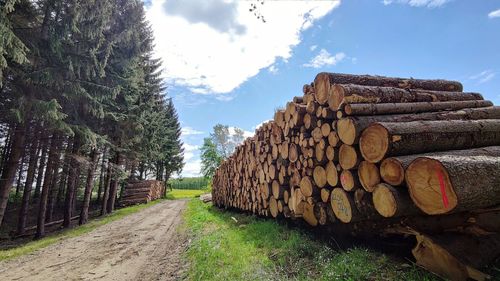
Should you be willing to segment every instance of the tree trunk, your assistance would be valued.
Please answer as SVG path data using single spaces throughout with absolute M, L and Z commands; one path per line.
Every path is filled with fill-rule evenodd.
M 378 103 L 396 103 L 419 102 L 458 101 L 483 100 L 482 94 L 476 93 L 452 92 L 442 91 L 438 91 L 414 89 L 404 89 L 388 87 L 369 86 L 365 86 L 350 84 L 337 84 L 332 87 L 331 92 L 332 92 L 328 99 L 330 109 L 335 110 L 341 109 L 341 104 Z
M 39 239 L 45 235 L 45 221 L 47 209 L 47 204 L 50 190 L 50 186 L 52 179 L 54 171 L 54 167 L 56 160 L 59 156 L 60 143 L 61 141 L 60 136 L 56 133 L 52 134 L 51 142 L 49 152 L 49 156 L 47 161 L 47 165 L 45 171 L 44 179 L 39 203 L 39 207 L 37 223 L 37 230 L 35 235 L 35 239 Z
M 111 182 L 110 187 L 108 202 L 107 209 L 108 213 L 112 213 L 114 211 L 115 201 L 117 196 L 117 192 L 119 184 L 119 173 L 115 172 Z M 115 161 L 117 172 L 119 168 L 120 169 L 121 162 L 122 160 L 120 152 L 117 152 L 116 157 L 116 163 Z
M 110 163 L 108 163 L 104 186 L 104 191 L 102 199 L 101 214 L 101 216 L 105 215 L 109 212 L 107 212 L 108 208 L 107 207 L 109 195 L 110 186 L 111 182 L 111 178 L 113 177 L 113 172 Z
M 51 177 L 50 189 L 48 201 L 47 205 L 46 218 L 46 222 L 48 223 L 52 221 L 53 220 L 53 216 L 56 205 L 57 196 L 58 192 L 58 187 L 57 189 L 59 178 L 60 180 L 61 173 L 59 172 L 61 160 L 60 157 L 60 152 L 57 157 L 57 158 L 54 159 L 53 170 Z M 63 145 L 64 137 L 61 137 L 59 151 L 63 151 Z
M 97 163 L 97 158 L 98 154 L 96 148 L 93 148 L 90 155 L 91 161 L 87 171 L 87 177 L 85 186 L 85 190 L 83 202 L 81 210 L 79 223 L 80 225 L 85 224 L 88 220 L 88 212 L 90 204 L 92 191 L 93 188 L 94 174 Z
M 41 189 L 44 171 L 46 165 L 48 146 L 49 148 L 48 141 L 48 137 L 44 137 L 41 156 L 40 157 L 40 162 L 38 166 L 37 175 L 37 179 L 35 187 L 34 198 L 39 198 Z
M 22 152 L 23 150 L 22 154 L 21 159 L 19 163 L 18 173 L 16 185 L 15 195 L 16 201 L 19 196 L 19 194 L 21 187 L 23 174 L 24 170 L 25 156 L 26 147 L 23 147 Z
M 500 146 L 494 146 L 475 149 L 451 151 L 422 155 L 413 160 L 406 170 L 406 182 L 413 202 L 424 212 L 431 215 L 442 214 L 484 208 L 500 204 Z
M 389 156 L 409 155 L 411 154 L 459 149 L 464 149 L 495 145 L 500 145 L 500 120 L 493 120 L 472 120 L 432 121 L 420 121 L 399 123 L 389 122 L 382 122 L 371 125 L 364 131 L 360 139 L 360 148 L 362 156 L 369 162 L 376 163 Z
M 63 227 L 66 228 L 70 226 L 73 207 L 73 198 L 75 194 L 76 187 L 79 178 L 78 171 L 79 162 L 74 158 L 70 160 L 70 167 L 68 179 L 67 188 L 65 196 L 64 215 Z M 79 136 L 75 136 L 73 141 L 72 156 L 75 157 L 79 155 L 80 143 Z
M 25 231 L 26 223 L 27 219 L 32 188 L 33 183 L 38 160 L 38 153 L 40 148 L 43 144 L 41 140 L 36 140 L 42 135 L 38 132 L 35 133 L 37 137 L 33 138 L 29 154 L 29 162 L 23 194 L 21 206 L 18 217 L 17 232 L 18 235 L 23 235 Z
M 350 104 L 342 104 L 341 107 L 342 111 L 347 115 L 354 116 L 375 115 L 396 114 L 412 114 L 426 112 L 447 111 L 464 109 L 465 108 L 477 108 L 493 106 L 492 101 L 482 100 L 473 100 L 471 101 L 460 101 L 438 102 L 423 102 L 401 103 L 380 103 L 382 104 L 374 103 Z
M 104 184 L 105 179 L 106 165 L 106 152 L 107 150 L 105 146 L 103 149 L 101 166 L 100 170 L 99 183 L 97 195 L 97 200 L 95 201 L 99 202 L 101 200 L 101 196 Z
M 12 138 L 15 130 L 11 127 L 9 127 L 8 133 L 7 133 L 4 146 L 3 146 L 1 159 L 0 166 L 0 175 L 2 174 L 7 162 L 7 159 L 10 154 L 10 152 L 12 145 Z
M 70 168 L 70 162 L 71 146 L 68 142 L 63 162 L 63 166 L 60 179 L 58 184 L 57 193 L 57 206 L 61 207 L 63 204 L 63 200 L 65 197 L 65 192 L 68 181 L 69 174 Z
M 13 138 L 11 151 L 7 161 L 4 169 L 0 178 L 0 226 L 1 226 L 9 197 L 9 193 L 13 184 L 21 155 L 24 145 L 26 132 L 25 131 L 25 127 L 22 125 L 17 125 L 14 134 Z
M 469 108 L 456 111 L 434 112 L 428 112 L 416 114 L 379 115 L 371 116 L 364 116 L 343 118 L 337 122 L 337 126 L 339 138 L 345 143 L 351 145 L 358 142 L 360 136 L 363 130 L 367 128 L 371 124 L 375 122 L 399 122 L 424 121 L 449 120 L 468 120 L 491 119 L 500 119 L 500 106 L 491 106 L 493 107 L 477 108 Z

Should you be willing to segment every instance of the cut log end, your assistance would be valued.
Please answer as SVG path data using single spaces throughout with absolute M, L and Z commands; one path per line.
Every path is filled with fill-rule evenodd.
M 336 186 L 338 183 L 338 173 L 337 169 L 335 165 L 332 161 L 329 161 L 326 166 L 326 175 L 327 183 L 331 186 Z
M 398 206 L 397 205 L 397 201 L 391 189 L 391 187 L 385 184 L 378 184 L 373 192 L 373 201 L 375 208 L 379 214 L 385 217 L 392 217 L 396 214 Z
M 330 108 L 336 110 L 338 110 L 345 96 L 344 89 L 341 85 L 336 84 L 332 86 L 332 96 L 330 99 Z
M 374 164 L 367 161 L 362 161 L 359 166 L 358 169 L 358 174 L 360 182 L 362 186 L 365 190 L 372 193 L 376 185 L 380 183 L 380 175 L 378 167 Z
M 393 158 L 387 158 L 382 161 L 380 168 L 380 175 L 383 180 L 389 184 L 394 186 L 398 186 L 402 184 L 404 180 L 404 169 L 402 165 L 397 159 Z
M 314 169 L 313 174 L 313 178 L 316 185 L 321 188 L 325 186 L 327 182 L 327 178 L 325 169 L 321 166 L 316 166 Z
M 358 180 L 352 172 L 348 170 L 343 170 L 341 173 L 340 177 L 341 179 L 341 185 L 344 190 L 348 191 L 352 191 L 358 187 L 359 186 L 359 182 Z
M 309 177 L 307 176 L 306 176 L 302 178 L 300 182 L 300 190 L 305 197 L 309 197 L 312 196 L 313 192 L 313 185 Z
M 445 167 L 438 161 L 427 157 L 421 157 L 414 160 L 408 167 L 405 174 L 406 180 L 411 197 L 414 203 L 424 212 L 431 215 L 442 214 L 447 213 L 455 208 L 458 202 L 457 196 L 454 190 L 447 171 Z
M 339 152 L 339 162 L 342 168 L 346 170 L 352 169 L 356 167 L 359 162 L 358 152 L 357 152 L 355 147 L 348 145 L 344 144 L 340 147 Z
M 330 90 L 330 80 L 328 74 L 324 73 L 319 73 L 315 78 L 314 82 L 315 96 L 317 102 L 321 105 L 325 104 L 328 99 L 329 94 Z
M 352 209 L 353 207 L 352 200 L 347 193 L 347 192 L 340 188 L 334 188 L 331 193 L 330 203 L 333 211 L 335 215 L 341 222 L 346 223 L 351 222 L 352 218 Z
M 382 126 L 378 124 L 372 124 L 362 132 L 359 143 L 361 154 L 365 160 L 372 163 L 376 163 L 381 161 L 384 157 L 388 149 L 389 145 L 389 134 L 387 130 Z
M 356 130 L 356 125 L 353 119 L 349 118 L 345 118 L 338 120 L 337 125 L 338 135 L 341 141 L 346 144 L 350 145 L 354 144 L 358 136 L 358 132 Z

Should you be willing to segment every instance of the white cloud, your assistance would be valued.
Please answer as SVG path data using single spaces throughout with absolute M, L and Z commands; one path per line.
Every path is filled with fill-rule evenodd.
M 191 158 L 192 159 L 199 154 L 199 150 L 200 146 L 198 145 L 193 145 L 186 143 L 183 144 L 184 150 L 184 161 L 186 161 L 186 163 L 190 162 Z
M 318 55 L 313 58 L 312 58 L 310 62 L 303 65 L 304 66 L 308 67 L 319 68 L 325 66 L 331 66 L 335 65 L 346 57 L 345 53 L 341 52 L 336 54 L 332 56 L 329 52 L 324 49 L 321 49 Z
M 278 69 L 274 64 L 272 65 L 268 68 L 268 71 L 272 74 L 276 74 L 278 73 Z
M 314 45 L 310 46 L 310 51 L 314 51 L 318 46 L 317 45 Z
M 183 177 L 196 177 L 201 176 L 201 160 L 199 159 L 195 159 L 197 160 L 187 161 L 186 162 L 183 169 L 182 174 Z
M 246 1 L 210 0 L 192 0 L 188 1 L 172 0 L 153 0 L 147 11 L 147 17 L 154 30 L 156 55 L 166 62 L 164 74 L 168 83 L 187 87 L 196 93 L 226 93 L 230 92 L 251 77 L 255 76 L 262 69 L 269 67 L 280 57 L 285 61 L 292 56 L 292 48 L 300 43 L 300 33 L 311 26 L 317 19 L 321 18 L 340 4 L 340 0 L 328 1 L 267 1 L 259 7 L 260 13 L 267 19 L 265 24 L 248 11 L 251 3 Z
M 181 132 L 182 136 L 197 135 L 203 134 L 204 132 L 196 130 L 191 127 L 187 126 L 183 126 L 181 129 Z
M 488 16 L 490 18 L 495 18 L 500 17 L 500 9 L 496 10 L 495 10 L 489 13 Z
M 385 5 L 389 5 L 393 3 L 403 4 L 407 4 L 413 7 L 422 7 L 433 8 L 440 7 L 447 3 L 451 1 L 452 0 L 384 0 L 381 2 Z
M 480 84 L 487 82 L 491 80 L 495 77 L 496 73 L 491 70 L 486 70 L 471 76 L 468 79 L 475 80 Z

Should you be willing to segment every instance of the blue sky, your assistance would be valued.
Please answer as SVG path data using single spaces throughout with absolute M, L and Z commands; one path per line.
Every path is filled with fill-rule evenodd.
M 294 96 L 301 94 L 302 85 L 311 82 L 320 71 L 422 78 L 438 78 L 458 80 L 464 84 L 464 90 L 478 92 L 496 104 L 500 104 L 500 0 L 469 1 L 465 0 L 388 0 L 382 1 L 368 0 L 289 2 L 267 0 L 258 8 L 266 23 L 247 11 L 252 1 L 231 2 L 220 0 L 153 0 L 148 2 L 147 15 L 155 31 L 157 56 L 163 58 L 168 94 L 173 98 L 184 131 L 183 138 L 186 150 L 186 166 L 182 176 L 194 176 L 199 174 L 199 148 L 216 123 L 242 128 L 250 134 L 257 125 L 272 118 L 275 109 L 282 106 Z

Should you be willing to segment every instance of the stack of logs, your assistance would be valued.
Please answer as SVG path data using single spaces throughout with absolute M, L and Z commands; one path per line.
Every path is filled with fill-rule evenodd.
M 121 197 L 120 204 L 123 206 L 127 206 L 139 204 L 144 204 L 162 197 L 164 193 L 164 189 L 165 187 L 163 181 L 151 180 L 144 180 L 140 181 L 136 180 L 130 180 L 127 184 Z
M 301 218 L 312 226 L 322 225 L 349 229 L 350 233 L 373 232 L 383 235 L 390 233 L 415 235 L 418 242 L 413 252 L 418 263 L 442 276 L 460 280 L 471 278 L 481 280 L 487 276 L 476 269 L 496 258 L 500 251 L 500 119 L 500 109 L 477 93 L 464 92 L 461 83 L 453 81 L 393 78 L 379 76 L 319 73 L 313 83 L 303 86 L 303 96 L 295 97 L 282 109 L 275 112 L 274 119 L 257 129 L 254 137 L 246 139 L 218 169 L 213 179 L 213 201 L 216 206 L 235 208 L 263 216 Z M 480 248 L 480 258 L 475 257 Z

